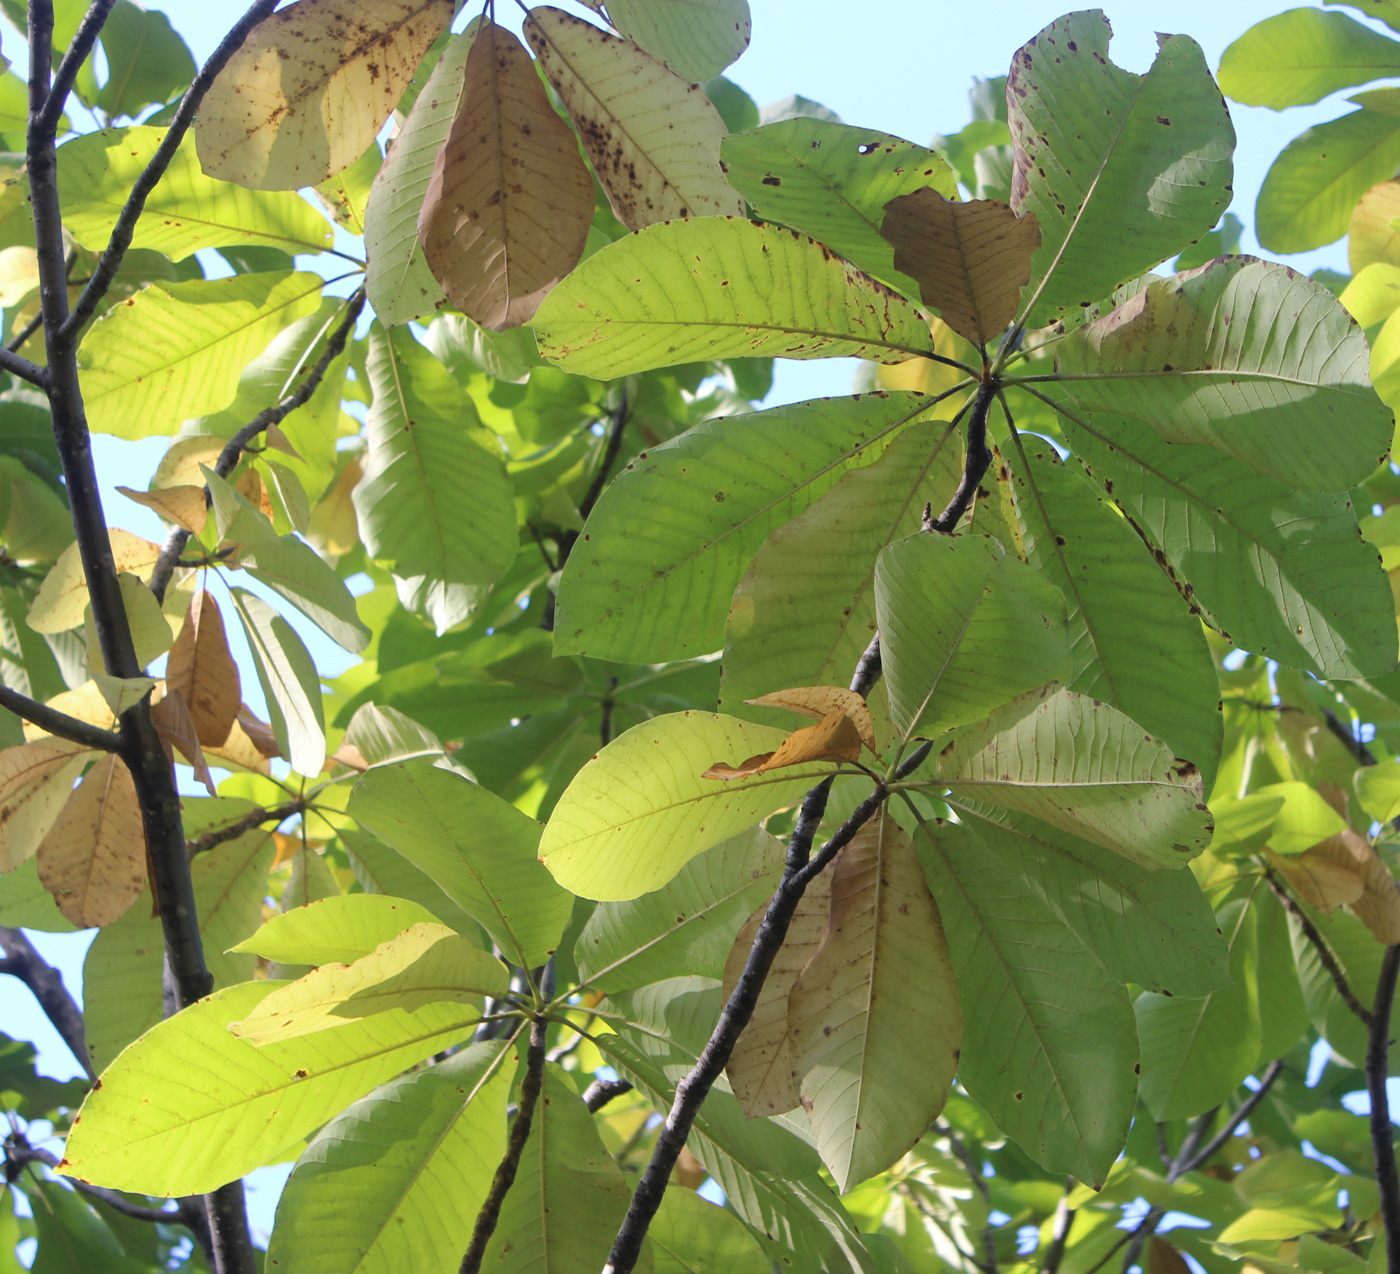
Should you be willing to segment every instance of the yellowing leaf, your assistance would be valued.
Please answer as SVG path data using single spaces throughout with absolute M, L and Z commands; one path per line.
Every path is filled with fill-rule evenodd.
M 846 714 L 855 726 L 862 742 L 873 752 L 877 751 L 869 708 L 863 697 L 847 688 L 838 686 L 811 686 L 779 691 L 744 701 L 750 705 L 780 707 L 820 721 L 837 709 Z
M 481 325 L 497 331 L 529 321 L 550 288 L 582 257 L 594 209 L 593 177 L 579 154 L 575 135 L 552 107 L 527 51 L 512 32 L 486 21 L 475 38 L 466 62 L 465 91 L 446 143 L 439 152 L 417 226 L 426 261 L 451 303 Z
M 202 470 L 204 466 L 213 467 L 226 444 L 227 440 L 206 434 L 197 434 L 173 440 L 160 462 L 152 483 L 158 488 L 168 488 L 180 485 L 195 485 L 202 489 L 204 481 Z
M 113 676 L 99 669 L 90 669 L 93 683 L 114 716 L 119 716 L 137 703 L 154 689 L 156 682 L 153 678 L 142 676 L 127 678 Z
M 348 1021 L 395 1009 L 411 1012 L 431 1003 L 479 1003 L 484 995 L 501 996 L 509 989 L 509 975 L 505 965 L 447 927 L 433 922 L 418 922 L 352 964 L 329 963 L 267 997 L 253 1013 L 229 1027 L 235 1035 L 261 1045 L 344 1025 Z
M 823 759 L 857 760 L 860 754 L 861 736 L 855 724 L 845 712 L 838 708 L 825 715 L 817 725 L 794 731 L 775 751 L 751 756 L 736 767 L 718 761 L 701 774 L 703 778 L 729 780 L 747 777 L 771 770 Z
M 1312 850 L 1296 856 L 1285 856 L 1265 848 L 1265 857 L 1303 901 L 1315 908 L 1329 913 L 1339 906 L 1356 902 L 1364 894 L 1364 884 L 1359 874 L 1351 867 Z
M 16 245 L 0 249 L 0 306 L 12 308 L 37 289 L 39 284 L 37 251 L 32 247 Z
M 178 689 L 168 689 L 166 694 L 152 706 L 152 719 L 168 754 L 173 750 L 178 751 L 193 768 L 196 779 L 206 787 L 211 797 L 217 796 L 217 791 L 202 751 L 195 726 L 183 695 Z
M 153 510 L 166 521 L 172 522 L 197 536 L 202 532 L 207 518 L 208 511 L 203 488 L 198 486 L 178 485 L 145 493 L 119 484 L 116 489 L 133 501 Z
M 115 715 L 107 705 L 97 685 L 90 680 L 73 690 L 63 692 L 47 700 L 47 706 L 88 723 L 104 729 L 112 729 L 116 726 Z M 49 735 L 38 726 L 27 722 L 25 726 L 26 741 L 38 742 L 45 746 L 59 747 L 70 751 L 74 745 Z
M 1354 276 L 1367 266 L 1379 262 L 1400 265 L 1400 234 L 1394 227 L 1395 220 L 1400 217 L 1400 181 L 1392 180 L 1373 185 L 1356 204 L 1351 213 L 1348 244 L 1350 267 Z
M 26 619 L 30 628 L 39 633 L 59 633 L 75 628 L 82 623 L 89 597 L 78 546 L 75 542 L 61 554 L 45 578 Z M 109 527 L 108 533 L 117 572 L 131 572 L 147 581 L 160 552 L 159 546 L 123 530 Z
M 720 163 L 720 145 L 727 129 L 701 86 L 687 83 L 665 65 L 630 42 L 609 35 L 589 23 L 550 6 L 533 7 L 524 25 L 525 36 L 578 128 L 582 141 L 619 220 L 633 231 L 660 221 L 683 217 L 743 215 L 744 202 L 726 182 Z
M 118 575 L 119 586 L 137 662 L 142 668 L 170 648 L 172 637 L 169 623 L 151 591 L 136 575 L 123 572 Z M 88 667 L 95 680 L 106 669 L 99 641 L 91 605 L 85 609 L 85 632 Z
M 229 649 L 222 617 L 215 599 L 205 590 L 200 590 L 193 599 L 184 624 L 171 649 L 166 674 L 168 687 L 181 693 L 188 707 L 200 744 L 206 747 L 218 747 L 227 741 L 241 706 L 241 688 L 238 668 Z
M 46 739 L 43 743 L 26 743 L 0 751 L 0 872 L 11 872 L 32 856 L 71 795 L 73 783 L 91 753 L 76 750 L 64 740 Z
M 196 131 L 197 152 L 206 174 L 256 189 L 279 190 L 318 184 L 356 161 L 368 149 L 405 90 L 425 52 L 452 19 L 453 0 L 298 0 L 260 22 L 220 73 L 201 105 Z
M 951 201 L 930 186 L 889 200 L 880 233 L 895 248 L 894 266 L 918 282 L 924 303 L 937 308 L 948 326 L 974 344 L 983 345 L 1002 332 L 1015 316 L 1020 291 L 1030 277 L 1031 257 L 1040 245 L 1040 230 L 1033 213 L 1017 216 L 1008 205 L 995 200 Z
M 1318 856 L 1357 873 L 1364 886 L 1362 895 L 1350 904 L 1357 917 L 1370 929 L 1377 941 L 1385 945 L 1400 943 L 1400 891 L 1390 873 L 1372 847 L 1361 836 L 1348 829 L 1316 845 L 1308 854 Z
M 101 926 L 119 919 L 141 893 L 146 881 L 146 847 L 141 812 L 131 775 L 120 758 L 110 754 L 97 761 L 68 800 L 38 849 L 37 863 L 40 880 L 55 899 L 62 914 L 78 927 Z

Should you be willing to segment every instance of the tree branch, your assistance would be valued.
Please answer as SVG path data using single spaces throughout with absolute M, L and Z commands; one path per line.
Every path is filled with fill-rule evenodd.
M 365 288 L 361 287 L 348 300 L 340 321 L 330 335 L 320 357 L 297 388 L 273 406 L 265 409 L 231 438 L 220 453 L 212 469 L 221 477 L 227 478 L 237 466 L 249 442 L 284 419 L 308 400 L 320 385 L 332 362 L 343 353 L 351 332 L 366 302 Z M 158 600 L 163 601 L 165 591 L 190 537 L 190 532 L 182 527 L 173 527 L 169 534 L 153 569 L 149 587 Z
M 85 1022 L 81 1012 L 68 992 L 59 972 L 46 962 L 19 929 L 0 926 L 0 974 L 9 974 L 27 986 L 51 1023 L 90 1079 L 96 1077 L 85 1042 Z
M 1341 721 L 1331 709 L 1323 708 L 1322 713 L 1329 730 L 1347 750 L 1359 765 L 1370 766 L 1377 764 L 1376 758 L 1363 741 L 1359 740 L 1350 727 Z
M 254 810 L 243 818 L 187 841 L 187 850 L 190 858 L 236 838 L 244 833 L 265 823 L 279 824 L 286 819 L 304 812 L 307 802 L 301 798 L 279 806 Z
M 1266 1070 L 1261 1078 L 1259 1087 L 1244 1100 L 1216 1135 L 1203 1147 L 1191 1154 L 1174 1176 L 1169 1173 L 1169 1179 L 1173 1181 L 1185 1173 L 1196 1170 L 1208 1162 L 1235 1133 L 1238 1128 L 1261 1102 L 1284 1069 L 1284 1062 L 1277 1058 Z
M 276 9 L 278 0 L 255 0 L 243 17 L 234 25 L 199 72 L 182 98 L 163 140 L 146 168 L 138 178 L 116 221 L 109 241 L 71 313 L 66 315 L 60 333 L 65 340 L 74 341 L 109 289 L 134 236 L 134 229 L 149 196 L 159 182 L 179 148 L 201 102 L 217 75 L 242 45 L 253 28 Z M 31 9 L 44 0 L 31 0 Z
M 1066 1180 L 1064 1193 L 1057 1204 L 1050 1243 L 1047 1247 L 1044 1260 L 1041 1265 L 1040 1274 L 1057 1274 L 1066 1249 L 1070 1232 L 1077 1214 L 1076 1210 L 1069 1207 L 1068 1201 L 1075 1184 L 1074 1177 Z
M 46 388 L 46 370 L 30 360 L 19 355 L 7 347 L 0 347 L 0 371 L 8 372 L 41 389 Z
M 0 685 L 0 706 L 51 734 L 79 744 L 90 749 L 107 752 L 121 752 L 122 742 L 118 734 L 61 712 L 6 687 Z
M 1330 977 L 1339 996 L 1350 1010 L 1369 1028 L 1371 1020 L 1371 1011 L 1359 1001 L 1351 987 L 1343 969 L 1313 921 L 1288 891 L 1272 865 L 1261 859 L 1263 873 L 1275 896 L 1298 924 L 1303 934 L 1316 953 L 1321 964 Z
M 43 131 L 56 131 L 68 97 L 82 64 L 87 60 L 116 0 L 93 0 L 80 23 L 54 75 L 37 125 Z
M 545 1022 L 538 1017 L 531 1020 L 525 1071 L 517 1113 L 511 1128 L 506 1150 L 493 1178 L 485 1201 L 479 1211 L 469 1245 L 460 1265 L 460 1274 L 479 1274 L 487 1246 L 495 1231 L 503 1202 L 515 1178 L 523 1151 L 529 1136 L 535 1108 L 542 1089 L 545 1061 Z
M 1400 944 L 1387 947 L 1382 960 L 1370 1022 L 1365 1067 L 1367 1088 L 1370 1099 L 1369 1125 L 1386 1242 L 1386 1274 L 1400 1274 L 1400 1186 L 1387 1093 L 1389 1036 L 1392 1007 L 1400 965 Z
M 968 425 L 964 470 L 955 493 L 937 519 L 932 518 L 932 505 L 926 506 L 921 529 L 932 532 L 952 533 L 969 506 L 991 462 L 992 454 L 986 443 L 986 423 L 991 404 L 997 393 L 997 382 L 993 379 L 985 379 L 979 384 L 972 402 Z
M 632 1090 L 633 1086 L 628 1080 L 609 1080 L 595 1079 L 585 1090 L 582 1096 L 584 1102 L 590 1112 L 595 1113 L 615 1098 Z
M 990 1215 L 982 1234 L 984 1261 L 978 1266 L 989 1274 L 997 1274 L 998 1266 L 996 1247 L 996 1228 L 989 1219 L 992 1208 L 990 1191 L 980 1166 L 975 1161 L 967 1147 L 945 1122 L 941 1127 L 942 1134 L 948 1139 L 951 1150 L 968 1174 L 971 1183 L 980 1196 Z

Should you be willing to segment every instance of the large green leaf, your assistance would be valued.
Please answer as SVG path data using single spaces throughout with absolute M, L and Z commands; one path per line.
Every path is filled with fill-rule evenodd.
M 1394 668 L 1396 655 L 1394 611 L 1385 575 L 1372 549 L 1360 539 L 1350 500 L 1343 496 L 1291 492 L 1272 479 L 1214 450 L 1166 443 L 1150 429 L 1125 419 L 1103 415 L 1065 426 L 1065 435 L 1086 466 L 1153 551 L 1183 595 L 1209 623 L 1243 648 L 1328 677 L 1375 676 Z
M 298 1160 L 279 1201 L 279 1221 L 268 1249 L 267 1266 L 313 1274 L 381 1274 L 400 1267 L 423 1271 L 447 1269 L 459 1262 L 506 1144 L 506 1105 L 513 1073 L 504 1042 L 475 1043 L 434 1066 L 390 1081 L 331 1121 L 312 1139 Z
M 1128 995 L 1113 977 L 1103 971 L 1071 930 L 1065 927 L 1026 877 L 995 855 L 986 854 L 980 839 L 959 826 L 922 824 L 918 851 L 941 909 L 961 998 L 967 1007 L 959 1080 L 997 1123 L 1049 1172 L 1070 1173 L 1099 1189 L 1125 1141 L 1136 1099 L 1138 1056 Z
M 895 197 L 930 186 L 948 198 L 956 198 L 956 181 L 946 161 L 933 151 L 889 134 L 809 117 L 798 117 L 726 137 L 721 147 L 728 178 L 762 219 L 788 225 L 827 245 L 865 271 L 918 298 L 918 284 L 895 269 L 893 248 L 879 233 L 886 204 Z
M 89 422 L 93 430 L 131 439 L 176 432 L 185 419 L 221 410 L 234 399 L 241 372 L 284 326 L 316 310 L 324 282 L 318 275 L 303 273 L 264 273 L 182 283 L 156 282 L 98 320 L 88 331 L 78 352 Z
M 643 662 L 708 654 L 723 644 L 723 626 L 735 586 L 766 536 L 823 495 L 850 465 L 871 458 L 880 439 L 928 407 L 925 395 L 898 393 L 811 401 L 757 413 L 708 421 L 641 455 L 603 494 L 570 558 L 560 589 L 554 642 L 556 653 L 586 653 L 597 658 Z
M 528 968 L 543 964 L 557 946 L 573 904 L 535 858 L 541 826 L 505 801 L 454 771 L 420 758 L 374 768 L 357 783 L 348 808 L 349 814 L 429 876 L 449 897 L 477 920 L 513 962 Z
M 1166 577 L 1144 553 L 1134 531 L 1047 445 L 1025 436 L 1028 455 L 1012 472 L 1011 490 L 1029 564 L 1060 589 L 1067 603 L 1071 654 L 1068 688 L 1112 704 L 1201 769 L 1204 791 L 1211 791 L 1221 751 L 1223 732 L 1215 668 L 1200 625 Z
M 1262 247 L 1277 253 L 1296 253 L 1323 246 L 1346 234 L 1354 207 L 1363 194 L 1375 184 L 1393 177 L 1400 162 L 1400 118 L 1386 111 L 1362 109 L 1309 129 L 1289 143 L 1274 161 L 1261 187 L 1255 211 L 1255 232 Z
M 1228 47 L 1222 56 L 1217 79 L 1223 92 L 1235 100 L 1251 106 L 1265 106 L 1276 110 L 1316 102 L 1337 90 L 1379 78 L 1400 75 L 1400 44 L 1340 13 L 1329 13 L 1307 8 L 1295 8 L 1258 22 Z
M 1392 414 L 1371 389 L 1368 348 L 1361 330 L 1326 288 L 1282 265 L 1246 257 L 1227 257 L 1147 286 L 1104 317 L 1072 333 L 1059 347 L 1056 369 L 1072 379 L 1064 386 L 1074 401 L 1090 411 L 1111 411 L 1148 424 L 1169 442 L 1206 445 L 1218 449 L 1292 487 L 1336 492 L 1360 483 L 1386 459 L 1393 428 Z
M 470 397 L 406 328 L 388 333 L 377 327 L 370 334 L 367 368 L 373 398 L 368 416 L 369 442 L 363 477 L 353 493 L 361 533 L 368 552 L 400 576 L 474 585 L 492 584 L 515 558 L 518 539 L 513 491 L 494 440 L 479 424 Z
M 736 591 L 729 611 L 720 706 L 730 713 L 769 724 L 792 724 L 791 714 L 777 709 L 748 706 L 743 702 L 788 686 L 846 684 L 877 627 L 874 585 L 876 560 L 886 544 L 918 531 L 924 504 L 945 505 L 958 484 L 963 464 L 962 447 L 950 444 L 947 421 L 921 421 L 904 428 L 874 464 L 850 470 L 805 512 L 772 532 L 754 557 Z M 887 684 L 883 678 L 868 697 L 878 739 L 888 730 Z
M 235 588 L 231 592 L 267 704 L 270 720 L 278 745 L 296 772 L 310 778 L 319 774 L 326 755 L 325 725 L 320 680 L 312 658 L 293 627 L 265 601 L 246 590 Z
M 875 567 L 875 601 L 893 722 L 905 739 L 915 734 L 931 737 L 978 720 L 1011 697 L 1065 677 L 1070 663 L 1063 598 L 1055 587 L 989 536 L 944 536 L 922 532 L 884 548 Z
M 607 15 L 619 31 L 669 67 L 684 80 L 699 83 L 716 77 L 743 53 L 749 42 L 751 26 L 748 0 L 703 0 L 679 10 L 667 0 L 614 0 Z
M 107 64 L 107 79 L 90 104 L 108 118 L 135 117 L 149 104 L 164 104 L 190 84 L 196 69 L 191 52 L 163 12 L 147 10 L 132 0 L 116 0 L 101 29 L 101 41 Z
M 1187 36 L 1165 36 L 1149 72 L 1141 77 L 1116 67 L 1107 57 L 1111 28 L 1100 10 L 1069 14 L 1048 26 L 1014 56 L 1007 85 L 1008 121 L 1015 149 L 1010 206 L 1037 219 L 1042 234 L 1023 299 L 1041 293 L 1029 319 L 1035 324 L 1108 295 L 1114 287 L 1173 256 L 1213 227 L 1231 200 L 1233 127 L 1198 45 Z
M 583 262 L 547 298 L 533 321 L 543 355 L 574 373 L 608 378 L 699 359 L 778 356 L 802 359 L 853 355 L 890 363 L 933 351 L 932 338 L 918 308 L 798 233 L 735 218 L 698 218 L 655 225 L 610 245 Z
M 241 548 L 238 563 L 251 575 L 287 600 L 322 629 L 333 640 L 352 653 L 362 652 L 370 642 L 371 632 L 359 617 L 354 598 L 344 582 L 318 553 L 295 535 L 275 536 L 268 534 Z
M 193 137 L 187 135 L 136 222 L 132 242 L 134 247 L 153 249 L 179 261 L 200 248 L 257 245 L 279 248 L 293 254 L 322 251 L 332 243 L 332 228 L 327 220 L 295 192 L 263 192 L 205 177 L 195 154 Z M 167 129 L 135 125 L 126 129 L 106 130 L 79 136 L 61 147 L 59 170 L 64 223 L 80 244 L 95 251 L 104 248 L 135 181 L 150 162 Z
M 690 861 L 662 888 L 629 901 L 599 903 L 579 937 L 574 951 L 581 979 L 586 986 L 609 993 L 684 974 L 719 977 L 736 933 L 749 914 L 773 892 L 783 867 L 783 844 L 758 827 L 713 847 Z
M 372 952 L 381 944 L 399 935 L 412 925 L 438 920 L 436 916 L 420 905 L 406 899 L 365 893 L 327 897 L 272 917 L 238 945 L 238 951 L 256 954 L 276 963 L 314 966 L 336 962 L 348 964 Z
M 833 769 L 829 763 L 812 762 L 729 781 L 701 778 L 702 773 L 717 761 L 735 764 L 755 754 L 775 750 L 786 736 L 785 732 L 714 714 L 689 711 L 665 715 L 630 729 L 613 740 L 580 770 L 554 809 L 540 844 L 540 858 L 564 887 L 581 896 L 616 901 L 630 899 L 664 886 L 693 856 L 755 824 L 776 809 L 792 802 Z
M 605 1266 L 610 1246 L 631 1201 L 631 1191 L 621 1171 L 603 1145 L 593 1118 L 566 1074 L 557 1065 L 547 1064 L 539 1097 L 514 1183 L 501 1206 L 498 1224 L 484 1256 L 482 1268 L 505 1274 L 592 1274 Z M 635 1267 L 642 1274 L 650 1274 L 652 1263 L 646 1247 Z
M 681 1188 L 667 1191 L 648 1233 L 654 1258 L 656 1274 L 693 1274 L 697 1271 L 723 1271 L 727 1274 L 770 1274 L 772 1266 L 753 1237 L 733 1213 L 710 1202 L 695 1192 Z
M 378 1084 L 461 1039 L 476 1013 L 461 1005 L 427 1005 L 412 1014 L 398 1009 L 311 1036 L 260 1048 L 229 1033 L 227 1024 L 245 1016 L 284 982 L 258 980 L 222 990 L 160 1023 L 121 1054 L 104 1075 L 102 1086 L 90 1094 L 67 1142 L 64 1169 L 77 1178 L 155 1195 L 207 1193 L 265 1163 Z
M 937 781 L 954 787 L 951 803 L 970 798 L 1033 816 L 1113 851 L 1146 868 L 1181 868 L 1210 843 L 1212 826 L 1196 766 L 1174 758 L 1169 749 L 1116 709 L 1088 697 L 1051 686 L 1019 697 L 990 714 L 986 721 L 962 733 L 939 755 Z

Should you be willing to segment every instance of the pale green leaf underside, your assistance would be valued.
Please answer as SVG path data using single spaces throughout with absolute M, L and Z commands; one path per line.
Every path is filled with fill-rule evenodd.
M 421 905 L 407 899 L 366 893 L 326 898 L 272 917 L 236 948 L 281 963 L 313 966 L 334 962 L 348 964 L 374 951 L 381 943 L 390 940 L 414 924 L 437 922 L 438 917 Z
M 310 778 L 320 773 L 326 754 L 325 722 L 319 674 L 309 653 L 292 626 L 266 602 L 248 591 L 236 588 L 231 591 L 267 704 L 271 723 L 279 746 L 297 773 Z
M 723 645 L 725 616 L 742 573 L 767 536 L 828 490 L 851 464 L 872 458 L 879 440 L 924 409 L 931 400 L 923 395 L 899 393 L 821 400 L 705 422 L 638 457 L 604 492 L 569 560 L 559 592 L 555 651 L 623 661 L 646 662 L 705 655 Z
M 608 17 L 620 32 L 686 80 L 698 83 L 717 77 L 748 45 L 751 29 L 748 0 L 695 0 L 680 7 L 668 0 L 614 0 L 608 7 Z
M 370 642 L 371 633 L 359 617 L 354 598 L 343 581 L 325 560 L 309 545 L 294 535 L 261 538 L 240 552 L 239 563 L 254 577 L 295 606 L 343 648 L 353 653 L 362 652 Z
M 777 356 L 799 358 L 854 356 L 890 363 L 933 351 L 928 326 L 914 306 L 799 233 L 728 217 L 675 221 L 647 227 L 589 257 L 545 301 L 533 321 L 542 354 L 572 373 L 609 378 L 700 359 Z

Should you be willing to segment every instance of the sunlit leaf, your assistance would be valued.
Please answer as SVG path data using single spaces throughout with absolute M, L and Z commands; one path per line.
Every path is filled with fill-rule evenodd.
M 1382 181 L 1370 188 L 1357 202 L 1351 213 L 1347 231 L 1349 262 L 1352 274 L 1358 274 L 1369 265 L 1379 262 L 1400 265 L 1400 231 L 1395 230 L 1394 223 L 1400 216 L 1400 181 Z
M 1400 44 L 1340 13 L 1328 13 L 1315 9 L 1299 8 L 1275 15 L 1256 24 L 1224 50 L 1218 74 L 1221 90 L 1235 100 L 1251 106 L 1266 106 L 1275 110 L 1317 102 L 1336 90 L 1400 73 Z
M 183 694 L 202 745 L 219 746 L 227 740 L 241 705 L 241 690 L 238 668 L 229 649 L 222 618 L 216 601 L 207 590 L 201 589 L 192 601 L 183 626 L 172 647 L 166 670 L 167 685 Z
M 39 633 L 60 633 L 82 624 L 89 597 L 79 546 L 75 543 L 64 550 L 46 576 L 30 608 L 27 618 L 28 627 Z M 148 579 L 160 552 L 160 546 L 120 529 L 110 527 L 108 533 L 115 569 Z
M 706 0 L 679 10 L 667 0 L 614 0 L 608 7 L 608 18 L 622 34 L 665 63 L 681 78 L 698 83 L 713 79 L 742 54 L 749 42 L 751 26 L 748 0 Z
M 0 838 L 0 870 L 12 872 L 34 854 L 71 796 L 73 784 L 91 755 L 62 740 L 47 740 L 43 743 L 25 743 L 0 751 L 0 817 L 5 831 Z
M 862 742 L 873 752 L 878 751 L 868 705 L 862 696 L 844 687 L 836 686 L 811 686 L 773 692 L 747 701 L 750 705 L 782 708 L 821 721 L 833 711 L 840 711 L 850 718 Z
M 777 749 L 747 758 L 736 766 L 718 760 L 703 772 L 702 778 L 730 781 L 774 770 L 821 760 L 858 760 L 863 742 L 853 720 L 839 707 L 825 715 L 817 725 L 797 730 L 784 739 Z

